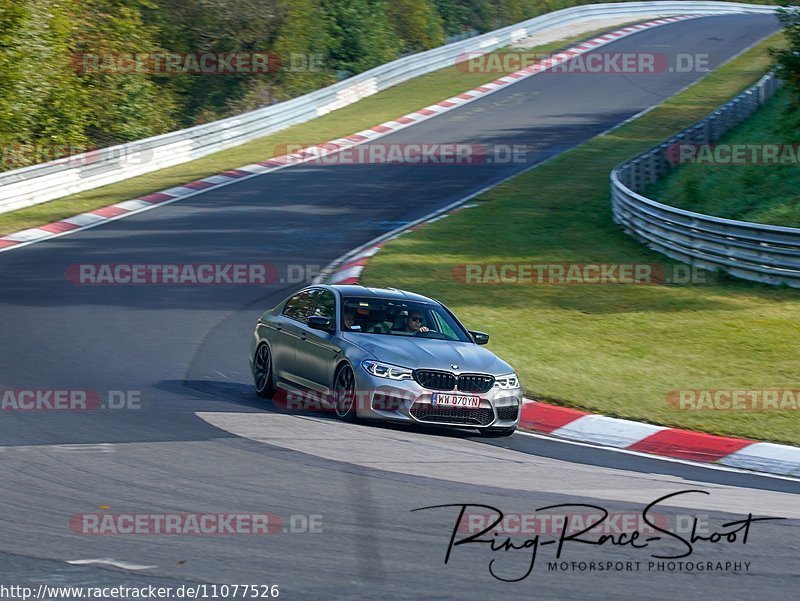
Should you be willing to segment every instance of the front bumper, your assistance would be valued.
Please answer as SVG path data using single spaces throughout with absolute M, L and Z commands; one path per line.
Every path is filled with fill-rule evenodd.
M 484 394 L 452 392 L 456 394 L 481 397 L 481 403 L 479 408 L 455 407 L 447 407 L 431 403 L 435 392 L 447 392 L 428 389 L 413 380 L 394 381 L 369 374 L 360 365 L 354 369 L 356 375 L 358 410 L 359 417 L 431 425 L 479 428 L 512 428 L 518 426 L 523 395 L 521 388 L 502 390 L 494 387 Z

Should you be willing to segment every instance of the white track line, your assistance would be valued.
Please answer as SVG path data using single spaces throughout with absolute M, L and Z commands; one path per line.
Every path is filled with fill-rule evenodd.
M 101 558 L 99 559 L 82 559 L 65 561 L 71 565 L 106 565 L 127 570 L 142 570 L 153 569 L 159 566 L 147 565 L 140 565 L 118 560 L 111 558 Z

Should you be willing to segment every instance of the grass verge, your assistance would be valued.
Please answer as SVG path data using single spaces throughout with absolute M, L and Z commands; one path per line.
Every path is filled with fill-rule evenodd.
M 786 162 L 782 164 L 710 164 L 705 159 L 703 163 L 683 165 L 649 188 L 647 193 L 650 197 L 681 208 L 732 219 L 795 227 L 800 227 L 800 173 L 798 167 L 797 142 L 800 137 L 800 116 L 789 112 L 790 91 L 785 89 L 780 91 L 748 120 L 731 131 L 719 141 L 716 145 L 785 145 L 781 154 Z
M 198 160 L 165 169 L 110 185 L 76 194 L 31 207 L 0 215 L 0 235 L 48 223 L 175 186 L 275 156 L 275 151 L 288 144 L 309 144 L 326 142 L 395 118 L 494 80 L 509 72 L 471 73 L 454 65 L 396 86 L 314 120 L 292 127 L 232 149 L 213 154 Z M 574 37 L 531 48 L 525 52 L 554 52 L 609 31 L 607 27 Z M 501 47 L 496 52 L 509 50 Z
M 709 432 L 793 444 L 800 443 L 800 411 L 682 411 L 671 407 L 666 398 L 674 389 L 798 388 L 797 360 L 800 355 L 800 294 L 796 291 L 710 277 L 706 284 L 659 286 L 609 285 L 542 285 L 464 284 L 452 275 L 455 266 L 467 264 L 672 263 L 622 233 L 610 218 L 609 173 L 613 167 L 699 119 L 756 81 L 769 66 L 768 48 L 780 42 L 775 35 L 644 116 L 604 136 L 598 137 L 480 196 L 478 206 L 395 239 L 371 260 L 362 279 L 367 285 L 400 287 L 436 297 L 450 305 L 468 326 L 491 333 L 491 348 L 517 368 L 527 396 L 615 416 Z

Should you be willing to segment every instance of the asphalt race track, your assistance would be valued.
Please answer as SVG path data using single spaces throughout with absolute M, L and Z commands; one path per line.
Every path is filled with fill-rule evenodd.
M 797 593 L 800 551 L 800 487 L 795 481 L 657 460 L 523 435 L 487 442 L 468 433 L 340 424 L 325 414 L 283 414 L 254 396 L 247 364 L 249 337 L 256 317 L 300 285 L 287 281 L 266 286 L 98 286 L 73 284 L 64 276 L 70 265 L 93 263 L 272 263 L 286 277 L 288 265 L 323 265 L 354 247 L 577 144 L 675 93 L 703 74 L 665 71 L 657 74 L 554 74 L 531 77 L 485 98 L 382 139 L 380 143 L 430 143 L 519 144 L 535 149 L 524 163 L 464 165 L 300 165 L 238 183 L 99 227 L 1 254 L 0 390 L 35 389 L 133 391 L 141 397 L 141 409 L 85 411 L 1 411 L 0 416 L 0 579 L 6 583 L 97 586 L 226 583 L 279 585 L 282 599 L 677 599 L 787 599 Z M 532 574 L 520 582 L 503 582 L 488 572 L 510 581 L 526 574 L 531 548 L 493 552 L 486 543 L 455 546 L 447 566 L 444 561 L 458 507 L 411 511 L 426 506 L 469 503 L 523 514 L 548 505 L 585 503 L 636 516 L 658 497 L 688 489 L 700 491 L 675 497 L 654 509 L 667 523 L 701 517 L 711 532 L 750 513 L 790 519 L 751 524 L 747 543 L 697 541 L 692 555 L 680 561 L 741 563 L 739 571 L 660 570 L 651 554 L 681 555 L 687 545 L 669 536 L 644 548 L 566 542 L 559 562 L 641 562 L 638 571 L 548 570 L 557 550 L 542 543 L 558 534 L 544 534 Z M 779 28 L 773 17 L 737 15 L 694 19 L 638 33 L 603 48 L 602 52 L 708 53 L 712 68 Z M 74 516 L 90 513 L 158 514 L 266 512 L 280 516 L 281 526 L 274 535 L 91 535 L 76 529 Z M 105 558 L 128 567 L 66 563 Z M 322 532 L 304 532 L 304 519 L 322 525 Z M 592 512 L 572 507 L 567 513 Z

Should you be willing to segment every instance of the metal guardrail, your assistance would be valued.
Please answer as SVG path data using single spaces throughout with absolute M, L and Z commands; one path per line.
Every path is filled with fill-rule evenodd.
M 717 14 L 734 12 L 769 13 L 777 7 L 725 2 L 672 1 L 654 1 L 588 5 L 575 7 L 551 13 L 491 32 L 396 60 L 330 86 L 291 100 L 226 119 L 138 141 L 0 174 L 0 214 L 120 181 L 193 160 L 239 145 L 325 114 L 400 83 L 456 63 L 464 54 L 489 51 L 509 45 L 522 38 L 549 29 L 587 20 L 612 17 L 635 18 L 642 15 L 669 15 L 693 13 Z
M 642 194 L 646 187 L 670 171 L 677 164 L 675 153 L 680 145 L 711 144 L 732 128 L 746 119 L 776 92 L 781 83 L 769 73 L 756 84 L 699 122 L 668 139 L 659 145 L 614 169 L 611 174 L 612 209 L 614 221 L 622 226 L 627 233 L 637 238 L 651 248 L 674 259 L 708 270 L 723 270 L 736 277 L 772 284 L 782 284 L 800 288 L 800 229 L 731 220 L 680 209 L 649 199 Z

